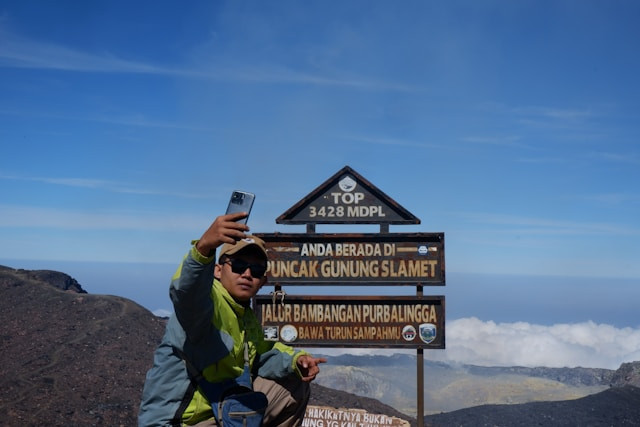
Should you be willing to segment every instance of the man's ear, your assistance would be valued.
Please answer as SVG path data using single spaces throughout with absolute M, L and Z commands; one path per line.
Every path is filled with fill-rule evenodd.
M 220 281 L 221 280 L 222 266 L 221 264 L 216 263 L 214 267 L 214 278 Z

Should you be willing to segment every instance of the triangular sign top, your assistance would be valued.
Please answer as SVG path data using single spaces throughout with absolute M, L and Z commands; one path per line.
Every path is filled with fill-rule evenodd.
M 281 224 L 419 224 L 420 220 L 347 165 L 276 219 L 276 223 Z

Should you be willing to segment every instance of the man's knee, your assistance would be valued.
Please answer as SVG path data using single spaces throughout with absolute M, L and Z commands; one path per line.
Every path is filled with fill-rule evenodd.
M 257 377 L 254 381 L 254 390 L 260 391 L 266 395 L 269 402 L 265 416 L 265 420 L 264 425 L 285 426 L 293 426 L 300 425 L 303 418 L 310 395 L 310 388 L 309 383 L 301 381 L 298 377 L 289 377 L 282 379 L 274 380 Z

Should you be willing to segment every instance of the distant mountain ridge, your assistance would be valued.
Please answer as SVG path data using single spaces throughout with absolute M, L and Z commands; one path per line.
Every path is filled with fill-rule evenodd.
M 424 365 L 425 403 L 425 413 L 433 414 L 486 404 L 513 404 L 537 401 L 556 401 L 580 398 L 608 389 L 618 371 L 591 368 L 501 367 L 485 367 L 469 365 L 454 365 L 426 360 Z M 330 357 L 327 365 L 323 367 L 323 375 L 317 379 L 319 384 L 376 399 L 412 416 L 416 416 L 417 383 L 416 376 L 416 356 L 407 354 L 396 354 L 389 356 L 363 356 L 343 355 Z
M 614 370 L 599 368 L 584 368 L 580 367 L 570 368 L 528 367 L 515 366 L 505 367 L 488 367 L 472 365 L 453 365 L 441 362 L 425 360 L 425 369 L 448 368 L 458 367 L 467 371 L 469 374 L 487 376 L 510 374 L 550 379 L 577 386 L 609 385 L 617 372 Z M 330 356 L 332 364 L 350 366 L 388 367 L 395 365 L 409 365 L 416 366 L 416 356 L 407 354 L 395 354 L 390 356 L 370 355 L 366 356 L 358 355 L 346 355 Z
M 0 415 L 3 425 L 107 425 L 134 426 L 144 377 L 152 362 L 153 352 L 163 333 L 166 320 L 157 317 L 136 303 L 121 297 L 89 294 L 67 274 L 45 270 L 17 270 L 0 265 L 0 339 L 2 346 L 0 369 Z M 595 393 L 572 401 L 538 403 L 543 406 L 510 405 L 479 406 L 425 417 L 428 425 L 541 425 L 535 414 L 545 414 L 561 424 L 561 420 L 580 419 L 573 411 L 583 411 L 586 404 L 600 409 L 588 420 L 608 420 L 609 424 L 588 422 L 580 425 L 640 425 L 640 390 L 633 384 L 640 384 L 640 362 L 624 364 L 616 371 L 588 369 L 459 367 L 428 361 L 425 368 L 426 400 L 444 407 L 444 402 L 454 400 L 473 401 L 475 392 L 478 406 L 487 402 L 486 394 L 495 393 L 499 399 L 502 392 L 517 396 L 516 384 L 534 392 L 559 389 L 563 391 L 593 386 Z M 416 397 L 407 396 L 407 390 L 415 394 L 415 356 L 398 354 L 391 356 L 332 356 L 312 389 L 311 403 L 315 405 L 364 409 L 370 412 L 402 417 L 415 425 L 415 419 L 409 416 Z M 531 420 L 532 424 L 501 424 L 509 411 L 515 412 L 520 419 Z M 404 403 L 390 405 L 386 399 L 390 396 Z M 339 383 L 340 387 L 328 387 L 323 381 Z M 610 424 L 616 414 L 621 424 Z M 378 393 L 385 399 L 375 398 Z

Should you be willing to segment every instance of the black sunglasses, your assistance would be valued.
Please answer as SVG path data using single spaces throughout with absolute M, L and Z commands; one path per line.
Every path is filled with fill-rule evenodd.
M 257 278 L 263 277 L 266 271 L 266 266 L 261 264 L 252 264 L 245 261 L 241 259 L 228 259 L 223 262 L 223 264 L 230 264 L 232 272 L 236 274 L 242 274 L 249 268 L 252 277 Z

